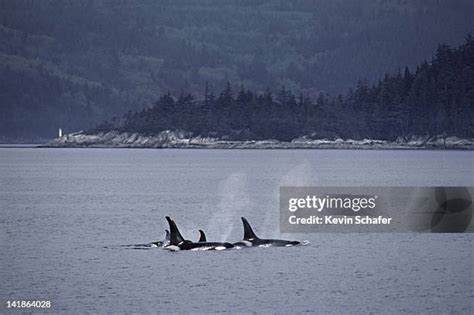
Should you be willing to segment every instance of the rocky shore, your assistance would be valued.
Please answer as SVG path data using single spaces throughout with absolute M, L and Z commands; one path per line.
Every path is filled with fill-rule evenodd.
M 105 133 L 91 134 L 77 133 L 67 134 L 39 147 L 76 148 L 191 148 L 214 149 L 461 149 L 470 150 L 474 149 L 474 139 L 461 139 L 454 137 L 443 137 L 439 136 L 431 137 L 412 137 L 408 139 L 400 138 L 393 142 L 367 139 L 360 140 L 342 139 L 313 139 L 309 137 L 301 137 L 288 142 L 284 142 L 276 140 L 248 141 L 234 141 L 216 138 L 192 137 L 187 132 L 165 131 L 153 136 L 146 136 L 134 133 L 112 131 Z

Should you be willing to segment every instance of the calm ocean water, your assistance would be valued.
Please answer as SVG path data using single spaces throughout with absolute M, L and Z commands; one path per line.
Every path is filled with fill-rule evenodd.
M 264 312 L 279 313 L 298 312 L 337 313 L 473 313 L 474 304 L 473 259 L 474 236 L 470 234 L 293 234 L 279 234 L 278 192 L 281 185 L 452 186 L 474 186 L 473 152 L 457 151 L 253 150 L 176 150 L 0 148 L 0 311 L 4 313 L 6 300 L 52 300 L 52 311 L 114 312 L 118 311 L 165 312 Z M 134 250 L 122 245 L 152 242 L 163 238 L 166 225 L 164 215 L 170 215 L 176 220 L 186 238 L 198 239 L 198 229 L 205 229 L 210 240 L 235 242 L 242 239 L 240 216 L 246 216 L 260 236 L 307 240 L 311 245 L 291 248 L 259 248 L 213 252 L 170 252 L 158 249 Z

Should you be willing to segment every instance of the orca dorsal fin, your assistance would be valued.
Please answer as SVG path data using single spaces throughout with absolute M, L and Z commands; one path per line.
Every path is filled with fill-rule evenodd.
M 244 240 L 259 239 L 255 234 L 246 218 L 242 217 L 241 218 L 243 223 L 244 229 Z
M 199 230 L 200 236 L 198 243 L 199 242 L 206 242 L 207 240 L 206 236 L 203 230 Z
M 168 229 L 165 230 L 166 235 L 165 236 L 165 240 L 168 241 L 170 240 L 170 233 Z
M 175 222 L 169 216 L 165 216 L 166 220 L 167 220 L 170 227 L 170 245 L 177 245 L 184 241 L 184 239 L 181 234 Z

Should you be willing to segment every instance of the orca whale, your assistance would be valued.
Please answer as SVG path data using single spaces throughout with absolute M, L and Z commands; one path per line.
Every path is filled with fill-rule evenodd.
M 235 247 L 231 243 L 223 242 L 193 242 L 189 240 L 185 240 L 182 236 L 175 222 L 169 216 L 165 216 L 166 220 L 167 220 L 170 227 L 170 241 L 169 245 L 165 246 L 166 249 L 173 250 L 221 250 L 230 248 Z
M 200 236 L 200 237 L 198 241 L 199 242 L 206 242 L 207 240 L 206 236 L 203 230 L 199 230 Z
M 244 236 L 243 240 L 234 244 L 234 246 L 248 246 L 246 247 L 255 246 L 262 246 L 260 247 L 273 246 L 281 247 L 298 245 L 301 243 L 298 241 L 292 241 L 276 239 L 262 239 L 256 236 L 256 235 L 252 229 L 246 218 L 242 217 L 241 218 L 244 228 Z
M 163 247 L 169 244 L 170 238 L 170 234 L 169 230 L 166 229 L 165 232 L 166 234 L 164 240 L 157 241 L 155 242 L 149 243 L 150 246 Z
M 166 229 L 165 231 L 166 233 L 165 238 L 162 240 L 157 241 L 143 244 L 138 244 L 122 245 L 120 246 L 136 249 L 148 249 L 157 247 L 162 248 L 168 245 L 169 243 L 170 238 L 170 234 L 169 230 Z

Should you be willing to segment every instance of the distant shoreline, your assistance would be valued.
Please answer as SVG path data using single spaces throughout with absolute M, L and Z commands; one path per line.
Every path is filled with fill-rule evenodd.
M 33 148 L 37 147 L 42 144 L 32 144 L 14 143 L 2 143 L 1 145 L 0 143 L 0 148 Z
M 89 135 L 80 133 L 64 135 L 38 147 L 45 148 L 152 148 L 161 149 L 166 148 L 195 149 L 328 149 L 399 150 L 474 150 L 474 139 L 461 139 L 454 137 L 413 137 L 406 141 L 399 140 L 394 142 L 368 139 L 359 140 L 345 139 L 311 139 L 304 137 L 287 142 L 275 140 L 261 140 L 233 141 L 214 138 L 190 137 L 183 132 L 165 131 L 153 136 L 146 136 L 134 133 L 122 133 L 115 131 Z

